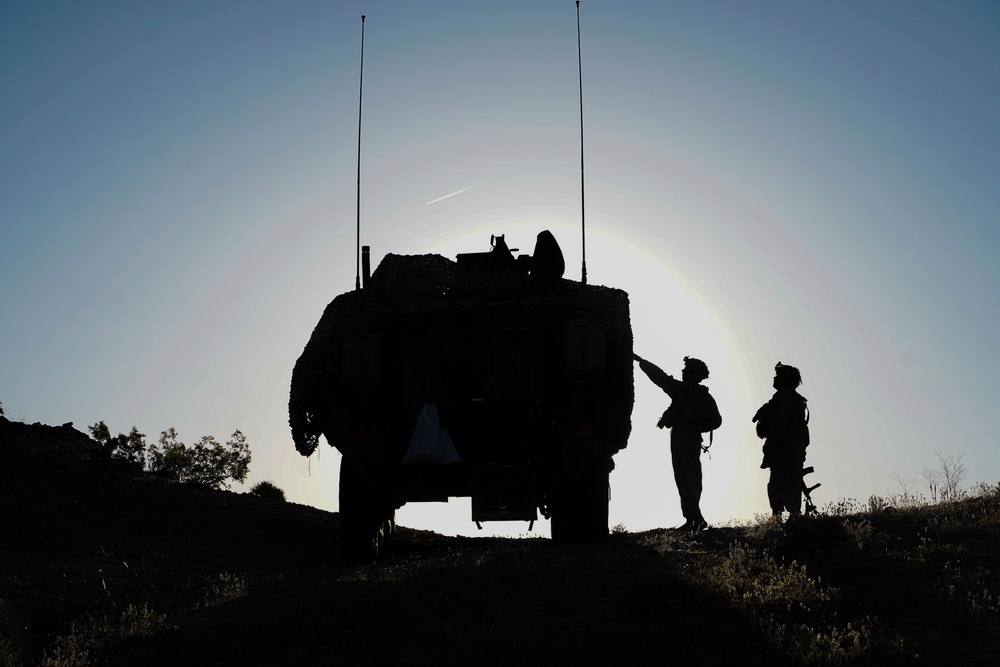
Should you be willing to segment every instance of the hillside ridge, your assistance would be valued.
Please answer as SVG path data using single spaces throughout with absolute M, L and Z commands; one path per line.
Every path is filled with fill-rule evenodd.
M 367 566 L 346 565 L 338 558 L 338 514 L 298 504 L 176 483 L 99 457 L 96 443 L 71 425 L 24 424 L 0 418 L 0 515 L 4 516 L 0 553 L 0 664 L 101 665 L 204 663 L 233 664 L 504 664 L 670 660 L 682 665 L 915 664 L 993 664 L 1000 648 L 1000 491 L 990 489 L 961 502 L 913 508 L 867 508 L 842 502 L 837 513 L 798 520 L 718 527 L 696 534 L 661 529 L 641 533 L 615 532 L 600 544 L 564 545 L 545 539 L 461 538 L 400 527 L 390 541 L 387 557 Z

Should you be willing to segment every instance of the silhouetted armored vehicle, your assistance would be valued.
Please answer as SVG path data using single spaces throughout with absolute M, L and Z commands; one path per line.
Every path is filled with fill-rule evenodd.
M 538 235 L 534 255 L 514 256 L 502 236 L 491 237 L 491 251 L 458 255 L 455 262 L 438 255 L 387 255 L 361 289 L 339 295 L 329 304 L 293 370 L 288 415 L 295 445 L 300 454 L 311 455 L 321 435 L 341 452 L 340 491 L 341 542 L 346 558 L 371 561 L 394 525 L 395 510 L 408 502 L 471 497 L 473 522 L 501 520 L 536 521 L 539 512 L 551 520 L 551 537 L 561 540 L 592 540 L 608 534 L 609 475 L 613 455 L 627 445 L 633 401 L 632 337 L 627 294 L 623 290 L 563 280 L 564 260 L 555 238 L 547 230 Z

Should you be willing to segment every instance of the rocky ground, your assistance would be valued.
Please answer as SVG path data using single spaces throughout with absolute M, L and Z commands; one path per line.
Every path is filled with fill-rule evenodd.
M 616 533 L 598 544 L 564 545 L 545 539 L 452 538 L 400 527 L 382 561 L 364 566 L 342 564 L 337 547 L 338 515 L 295 504 L 177 484 L 97 458 L 92 440 L 74 428 L 21 424 L 0 420 L 0 665 L 163 665 L 190 664 L 253 665 L 632 664 L 655 662 L 684 665 L 807 664 L 994 664 L 1000 654 L 1000 587 L 999 492 L 945 508 L 857 513 L 808 519 L 797 524 L 714 528 L 696 535 L 672 532 Z

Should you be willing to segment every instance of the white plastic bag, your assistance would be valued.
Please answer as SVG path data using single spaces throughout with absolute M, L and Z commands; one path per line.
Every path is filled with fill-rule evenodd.
M 444 464 L 460 461 L 446 427 L 441 427 L 435 402 L 430 402 L 423 405 L 408 449 L 402 460 L 403 464 Z

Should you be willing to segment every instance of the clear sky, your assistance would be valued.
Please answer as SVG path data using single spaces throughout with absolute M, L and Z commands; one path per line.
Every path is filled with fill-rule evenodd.
M 325 445 L 310 461 L 295 453 L 286 422 L 291 369 L 329 300 L 354 288 L 360 16 L 366 18 L 361 208 L 362 242 L 371 246 L 374 266 L 387 252 L 454 254 L 488 249 L 491 233 L 530 253 L 536 233 L 549 228 L 563 247 L 569 278 L 580 280 L 580 153 L 576 7 L 574 1 L 416 2 L 3 2 L 0 7 L 0 397 L 9 418 L 85 427 L 103 419 L 115 433 L 137 426 L 152 441 L 172 425 L 186 443 L 243 430 L 254 452 L 249 484 L 270 479 L 294 501 L 335 511 L 339 454 Z M 749 419 L 769 394 L 776 361 L 800 367 L 810 408 L 817 503 L 898 491 L 892 476 L 916 480 L 943 455 L 964 456 L 969 482 L 1000 483 L 998 387 L 1000 143 L 1000 5 L 992 1 L 584 2 L 581 6 L 588 279 L 630 293 L 636 351 L 675 374 L 685 354 L 703 358 L 724 418 L 705 468 L 704 512 L 711 523 L 748 518 L 767 510 L 760 450 Z M 637 531 L 681 523 L 665 434 L 654 426 L 668 399 L 638 371 L 632 437 L 612 476 L 611 522 Z M 404 526 L 475 534 L 466 499 L 407 508 L 398 517 Z M 521 523 L 489 525 L 486 530 L 523 534 Z

